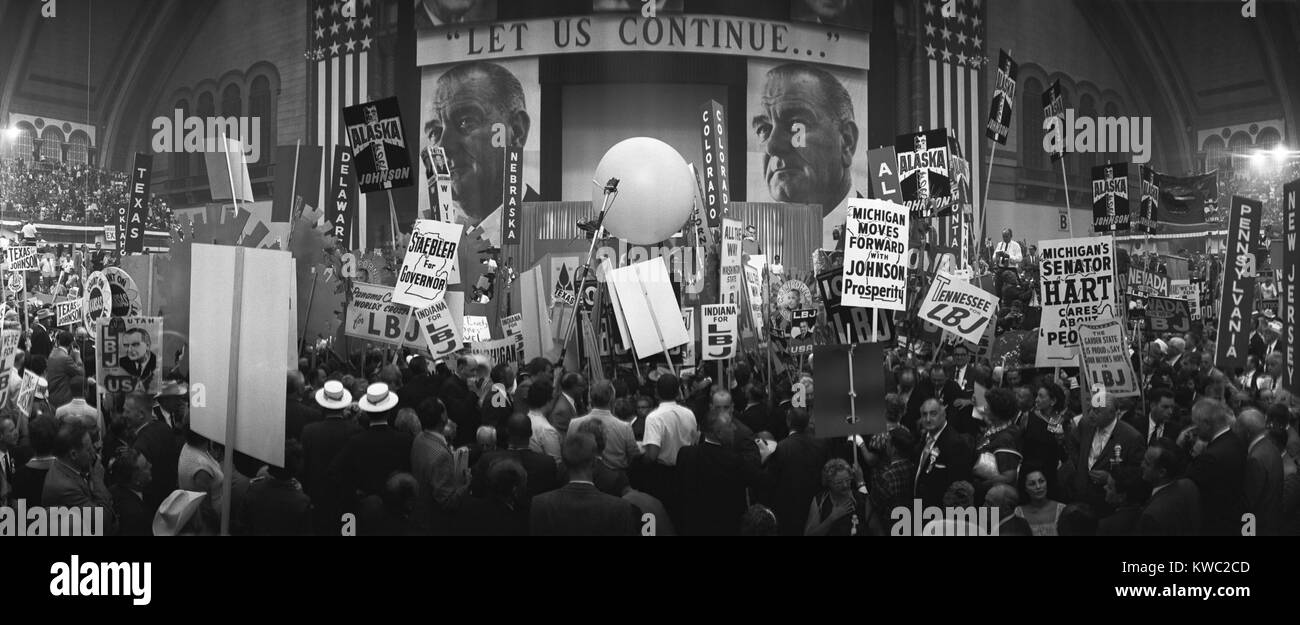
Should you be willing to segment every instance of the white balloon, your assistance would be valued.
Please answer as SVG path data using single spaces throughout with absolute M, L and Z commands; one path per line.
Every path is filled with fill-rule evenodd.
M 691 214 L 696 191 L 687 163 L 675 149 L 660 140 L 646 137 L 637 137 L 621 141 L 608 150 L 596 168 L 595 179 L 601 186 L 593 190 L 592 201 L 596 212 L 603 206 L 604 197 L 603 186 L 610 178 L 619 178 L 618 194 L 604 222 L 610 233 L 633 244 L 648 245 L 662 242 L 681 229 Z

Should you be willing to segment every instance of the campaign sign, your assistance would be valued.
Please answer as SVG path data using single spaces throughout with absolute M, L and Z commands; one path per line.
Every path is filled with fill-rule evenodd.
M 162 377 L 162 347 L 163 317 L 102 317 L 95 323 L 96 341 L 96 382 L 101 391 L 109 393 L 128 393 L 134 391 L 144 391 L 153 395 L 160 389 Z
M 443 358 L 456 352 L 462 348 L 462 342 L 459 330 L 446 299 L 442 299 L 429 307 L 415 311 L 415 317 L 421 331 L 427 342 L 427 347 L 431 355 L 435 358 Z
M 410 156 L 404 136 L 403 126 L 397 98 L 392 97 L 343 108 L 343 115 L 347 130 L 347 135 L 352 148 L 360 192 L 365 193 L 405 187 L 414 184 Z
M 991 323 L 997 304 L 997 298 L 983 290 L 944 274 L 938 274 L 934 280 L 928 293 L 919 310 L 920 317 L 944 330 L 960 337 L 972 343 L 979 344 L 986 332 L 986 326 Z
M 899 311 L 906 310 L 906 293 L 909 225 L 907 207 L 882 200 L 849 198 L 845 233 L 845 255 L 843 267 L 842 304 L 857 307 L 871 307 Z
M 725 360 L 733 358 L 737 352 L 737 306 L 728 304 L 702 305 L 702 311 L 703 347 L 701 360 Z
M 1076 329 L 1079 323 L 1123 315 L 1123 310 L 1117 307 L 1113 237 L 1089 237 L 1040 241 L 1039 275 L 1040 280 L 1038 297 L 1042 307 L 1036 363 L 1038 367 L 1076 366 L 1078 337 Z
M 1078 326 L 1079 345 L 1084 365 L 1087 388 L 1092 389 L 1099 384 L 1105 388 L 1107 394 L 1116 397 L 1139 396 L 1138 382 L 1134 374 L 1126 343 L 1124 339 L 1122 321 L 1112 318 L 1082 323 Z
M 1158 333 L 1172 332 L 1180 335 L 1191 331 L 1192 314 L 1187 300 L 1161 297 L 1148 297 L 1146 301 L 1145 330 L 1150 333 Z
M 431 220 L 417 220 L 407 245 L 404 259 L 393 293 L 393 302 L 413 306 L 417 309 L 426 308 L 442 298 L 448 284 L 452 284 L 457 258 L 457 249 L 464 226 Z
M 11 246 L 6 249 L 6 260 L 8 264 L 9 271 L 14 272 L 18 272 L 35 271 L 39 270 L 38 263 L 38 254 L 37 247 L 33 246 Z

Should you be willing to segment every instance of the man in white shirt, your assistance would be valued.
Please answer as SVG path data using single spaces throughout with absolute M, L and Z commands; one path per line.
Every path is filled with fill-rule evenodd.
M 1023 253 L 1020 244 L 1016 241 L 1012 240 L 1012 229 L 1004 229 L 1002 232 L 1002 241 L 995 247 L 993 255 L 994 259 L 994 265 L 998 267 L 1005 266 L 1018 267 L 1022 261 L 1023 257 Z
M 690 409 L 676 403 L 679 390 L 678 378 L 671 374 L 663 374 L 656 383 L 656 389 L 660 402 L 659 406 L 648 415 L 643 440 L 645 457 L 650 462 L 675 467 L 678 451 L 683 447 L 695 444 L 698 436 L 698 427 L 696 417 Z
M 526 399 L 529 407 L 528 415 L 532 428 L 532 435 L 529 442 L 530 449 L 538 453 L 544 453 L 554 459 L 558 465 L 561 461 L 561 440 L 558 430 L 552 426 L 546 416 L 548 406 L 553 400 L 552 386 L 547 382 L 541 381 L 533 384 L 529 387 Z

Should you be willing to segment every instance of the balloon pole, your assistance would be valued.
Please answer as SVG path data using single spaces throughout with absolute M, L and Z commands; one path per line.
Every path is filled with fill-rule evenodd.
M 604 185 L 604 199 L 602 208 L 597 220 L 596 227 L 585 263 L 579 267 L 574 283 L 580 289 L 592 262 L 597 243 L 602 239 L 605 230 L 603 223 L 617 196 L 617 188 L 620 181 L 616 178 L 612 178 Z M 564 339 L 561 346 L 558 363 L 562 368 L 567 354 L 568 346 L 576 327 L 577 311 L 575 305 L 575 313 L 567 324 L 567 328 L 563 335 Z

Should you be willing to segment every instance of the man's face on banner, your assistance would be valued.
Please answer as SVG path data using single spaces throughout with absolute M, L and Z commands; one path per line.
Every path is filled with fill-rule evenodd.
M 764 153 L 763 162 L 764 178 L 774 201 L 823 204 L 823 216 L 832 212 L 849 191 L 850 169 L 858 135 L 856 125 L 850 121 L 840 121 L 826 90 L 814 75 L 799 70 L 789 74 L 768 76 L 762 99 L 762 112 L 751 121 Z
M 145 360 L 149 351 L 149 346 L 143 339 L 142 335 L 137 332 L 127 332 L 122 335 L 120 341 L 120 347 L 129 360 L 139 362 Z
M 521 110 L 512 115 L 502 109 L 502 103 L 489 75 L 481 71 L 473 71 L 463 76 L 439 80 L 429 120 L 426 124 L 426 137 L 431 146 L 444 148 L 451 173 L 453 197 L 474 226 L 498 209 L 503 199 L 503 184 L 504 152 L 501 139 L 493 146 L 494 134 L 501 133 L 505 145 L 524 146 L 528 131 L 528 115 Z

